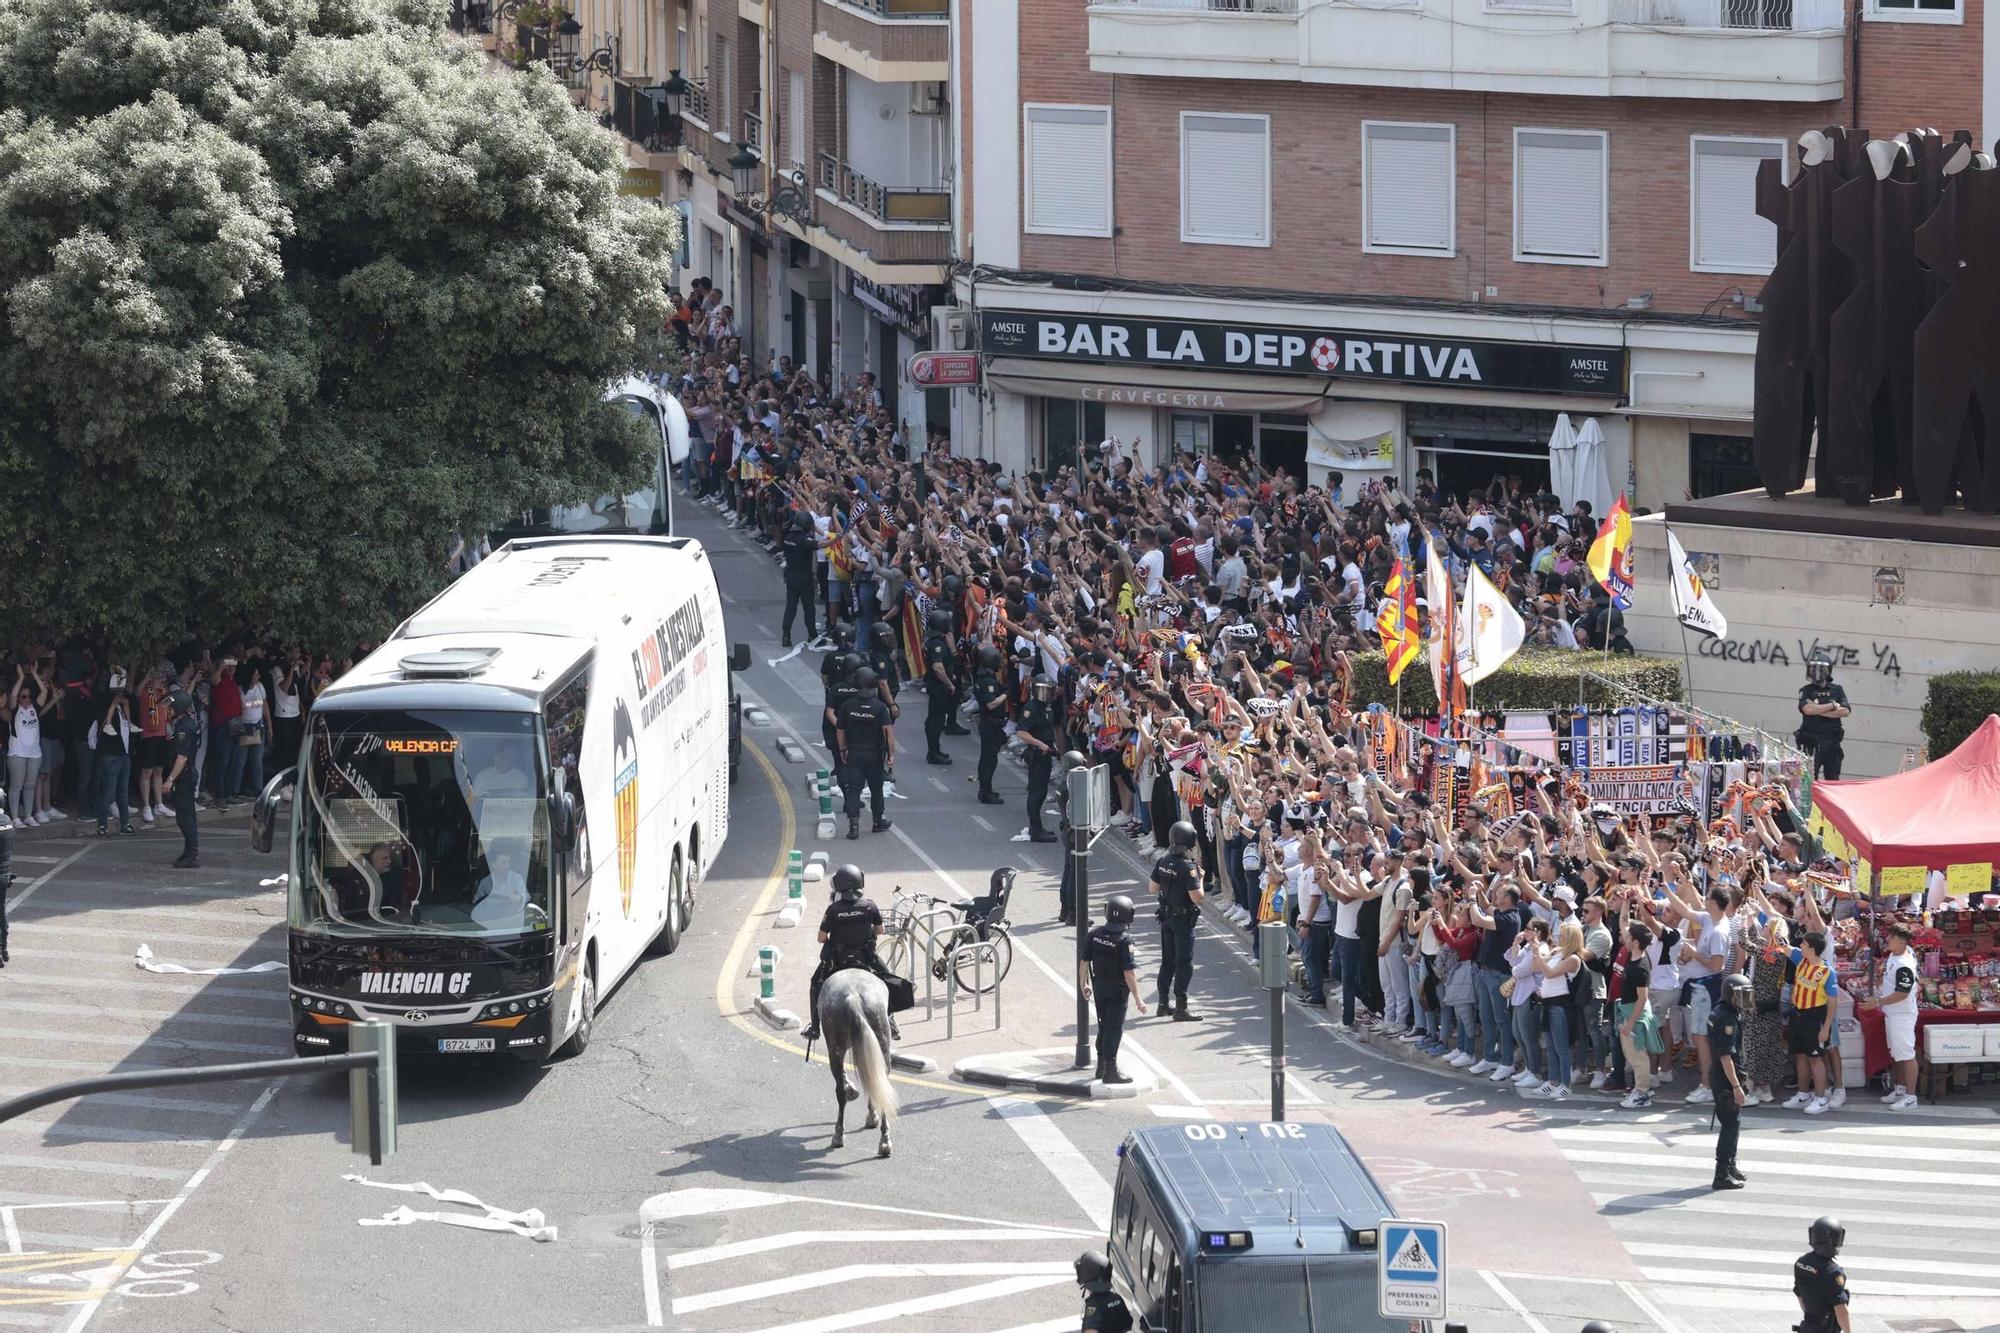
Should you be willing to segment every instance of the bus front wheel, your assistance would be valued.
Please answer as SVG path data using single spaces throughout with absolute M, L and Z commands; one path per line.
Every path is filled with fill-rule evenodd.
M 587 1049 L 592 1036 L 596 1000 L 595 967 L 594 959 L 585 961 L 581 978 L 580 1009 L 577 1026 L 559 1053 L 563 1059 L 572 1059 L 579 1056 Z

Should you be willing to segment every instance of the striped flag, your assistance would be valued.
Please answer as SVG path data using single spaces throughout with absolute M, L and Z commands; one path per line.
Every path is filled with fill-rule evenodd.
M 1402 558 L 1396 558 L 1384 587 L 1376 627 L 1386 657 L 1388 678 L 1392 686 L 1397 683 L 1403 671 L 1422 651 L 1422 640 L 1415 607 L 1415 588 Z
M 1633 579 L 1631 559 L 1632 531 L 1629 509 L 1625 495 L 1621 494 L 1603 521 L 1588 553 L 1587 562 L 1594 577 L 1610 594 L 1613 605 L 1621 610 L 1630 610 Z

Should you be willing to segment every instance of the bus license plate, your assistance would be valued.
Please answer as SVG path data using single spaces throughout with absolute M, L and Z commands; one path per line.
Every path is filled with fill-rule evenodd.
M 495 1039 L 490 1037 L 476 1038 L 438 1039 L 438 1049 L 440 1053 L 492 1052 L 495 1048 Z

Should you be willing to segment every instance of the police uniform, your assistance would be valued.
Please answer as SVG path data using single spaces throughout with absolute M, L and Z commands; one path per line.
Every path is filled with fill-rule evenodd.
M 1121 1043 L 1129 996 L 1125 977 L 1128 972 L 1136 972 L 1136 961 L 1127 930 L 1103 924 L 1092 929 L 1086 940 L 1085 951 L 1097 1021 L 1096 1046 L 1098 1079 L 1112 1079 L 1116 1074 L 1116 1059 Z
M 1061 877 L 1059 883 L 1059 924 L 1068 925 L 1075 924 L 1075 880 L 1074 865 L 1075 857 L 1069 854 L 1072 844 L 1071 835 L 1074 829 L 1066 814 L 1058 816 L 1058 829 L 1059 841 L 1063 849 Z
M 1722 1063 L 1725 1057 L 1737 1062 L 1740 1082 L 1741 1018 L 1736 1008 L 1725 999 L 1716 1004 L 1711 1014 L 1707 1033 L 1711 1057 L 1710 1084 L 1714 1094 L 1714 1111 L 1720 1127 L 1715 1152 L 1717 1181 L 1734 1174 L 1740 1132 L 1741 1110 L 1735 1099 L 1734 1090 Z
M 815 568 L 819 545 L 815 525 L 809 516 L 795 512 L 793 522 L 789 522 L 782 540 L 786 601 L 782 624 L 782 642 L 788 648 L 792 642 L 792 627 L 795 615 L 802 607 L 808 638 L 817 637 L 817 615 L 815 603 Z
M 862 692 L 849 678 L 830 678 L 825 691 L 822 719 L 823 738 L 834 765 L 833 777 L 844 793 L 851 784 L 838 738 L 839 715 L 841 710 L 847 703 L 860 696 Z
M 1794 1263 L 1794 1293 L 1801 1306 L 1803 1318 L 1795 1327 L 1799 1333 L 1836 1333 L 1840 1326 L 1834 1308 L 1849 1305 L 1849 1295 L 1845 1273 L 1837 1258 L 1810 1250 Z
M 927 705 L 925 731 L 928 758 L 935 763 L 949 763 L 950 759 L 942 749 L 941 739 L 951 728 L 959 688 L 949 636 L 933 632 L 923 643 Z
M 890 710 L 873 688 L 866 691 L 850 686 L 853 695 L 841 704 L 837 716 L 842 737 L 846 775 L 844 808 L 850 822 L 849 837 L 857 837 L 863 785 L 867 786 L 876 832 L 890 827 L 884 816 L 884 785 L 888 755 L 888 730 L 892 722 Z
M 1194 926 L 1200 910 L 1192 895 L 1199 888 L 1198 871 L 1193 857 L 1185 849 L 1173 848 L 1157 858 L 1151 880 L 1158 888 L 1158 914 L 1161 924 L 1161 965 L 1157 982 L 1158 1004 L 1163 1013 L 1168 1009 L 1171 991 L 1176 1017 L 1187 1014 L 1187 990 L 1191 979 Z
M 191 711 L 179 717 L 172 723 L 171 736 L 174 758 L 183 761 L 180 773 L 171 792 L 177 825 L 184 840 L 184 849 L 180 860 L 191 865 L 198 859 L 199 843 L 196 802 L 197 758 L 201 742 L 201 724 Z
M 901 686 L 901 666 L 894 646 L 885 645 L 878 641 L 872 644 L 867 655 L 868 663 L 876 673 L 879 681 L 885 686 L 889 694 L 893 696 Z
M 867 970 L 886 981 L 893 977 L 877 956 L 875 943 L 883 918 L 878 906 L 866 897 L 837 898 L 826 908 L 819 930 L 828 936 L 821 948 L 820 963 L 810 982 L 810 1002 L 815 1036 L 817 1027 L 817 1003 L 824 981 L 836 971 L 851 968 Z
M 979 798 L 984 803 L 999 803 L 1001 799 L 994 790 L 993 783 L 1000 753 L 1006 738 L 1005 726 L 1008 720 L 1006 691 L 997 673 L 982 670 L 975 679 L 973 691 L 978 708 L 980 751 L 977 770 Z
M 1027 816 L 1031 839 L 1035 841 L 1053 841 L 1055 836 L 1043 824 L 1043 811 L 1051 780 L 1060 704 L 1030 698 L 1022 707 L 1018 719 L 1018 730 L 1041 742 L 1040 746 L 1028 745 L 1026 757 L 1027 777 Z
M 1844 759 L 1843 749 L 1844 727 L 1839 718 L 1804 715 L 1802 711 L 1796 739 L 1812 758 L 1815 779 L 1839 780 Z M 1846 708 L 1849 704 L 1844 688 L 1830 680 L 1822 684 L 1809 682 L 1799 690 L 1798 703 L 1801 710 L 1808 704 L 1834 703 Z

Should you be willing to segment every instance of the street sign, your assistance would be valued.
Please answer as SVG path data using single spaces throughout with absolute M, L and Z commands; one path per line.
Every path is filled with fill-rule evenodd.
M 1099 833 L 1107 828 L 1114 809 L 1111 800 L 1108 765 L 1101 764 L 1073 769 L 1068 776 L 1068 816 L 1073 828 Z
M 980 379 L 978 353 L 924 352 L 912 355 L 907 362 L 907 374 L 911 385 L 926 388 L 966 387 L 976 385 Z
M 1386 1218 L 1381 1224 L 1378 1246 L 1378 1314 L 1385 1318 L 1446 1319 L 1446 1225 L 1441 1223 Z

